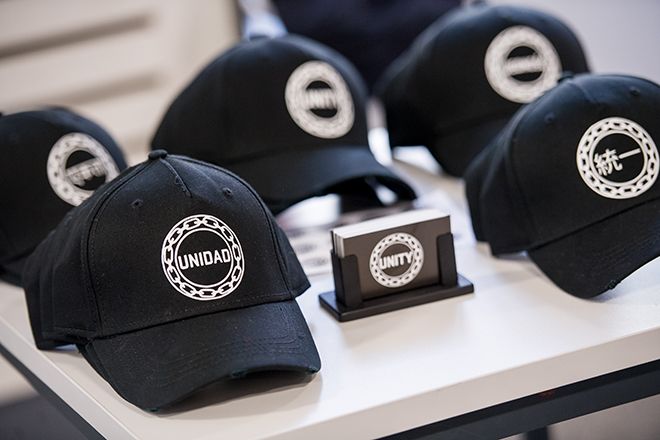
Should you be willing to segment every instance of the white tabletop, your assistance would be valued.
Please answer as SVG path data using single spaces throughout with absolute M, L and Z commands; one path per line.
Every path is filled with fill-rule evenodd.
M 458 270 L 475 284 L 475 293 L 443 301 L 340 324 L 320 307 L 316 295 L 333 287 L 330 275 L 312 277 L 312 288 L 298 300 L 317 344 L 323 365 L 321 371 L 306 383 L 297 383 L 286 377 L 261 376 L 243 379 L 204 392 L 182 405 L 181 411 L 162 414 L 147 413 L 122 400 L 76 351 L 39 351 L 34 347 L 22 290 L 0 283 L 0 343 L 105 437 L 146 439 L 279 438 L 283 439 L 364 438 L 372 438 L 398 432 L 654 360 L 660 359 L 660 258 L 644 267 L 614 289 L 594 300 L 583 300 L 570 296 L 553 285 L 533 264 L 524 258 L 503 260 L 490 257 L 487 246 L 475 243 L 471 235 L 460 182 L 414 171 L 416 182 L 431 182 L 438 192 L 425 190 L 426 198 L 435 196 L 452 215 L 452 227 L 457 234 L 456 249 Z M 399 164 L 404 173 L 411 171 Z

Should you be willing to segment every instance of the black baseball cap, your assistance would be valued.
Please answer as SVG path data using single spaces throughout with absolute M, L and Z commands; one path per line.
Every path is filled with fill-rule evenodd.
M 160 409 L 178 401 L 202 387 L 220 379 L 239 377 L 251 372 L 268 370 L 319 371 L 321 364 L 315 345 L 295 298 L 309 288 L 309 283 L 288 241 L 255 191 L 239 177 L 217 166 L 158 150 L 151 152 L 149 160 L 127 170 L 70 213 L 28 259 L 24 275 L 31 324 L 37 348 L 46 349 L 74 343 L 93 368 L 128 402 L 145 409 Z
M 584 53 L 575 35 L 563 22 L 548 14 L 531 9 L 515 6 L 492 6 L 482 3 L 459 8 L 442 17 L 421 34 L 409 49 L 388 68 L 376 89 L 385 106 L 391 146 L 425 145 L 448 174 L 461 177 L 469 163 L 493 138 L 521 105 L 531 101 L 555 85 L 564 71 L 586 72 L 588 68 Z
M 2 191 L 0 198 L 0 278 L 17 285 L 21 283 L 21 272 L 26 258 L 40 242 L 59 222 L 72 207 L 79 204 L 101 185 L 118 175 L 126 166 L 121 150 L 109 134 L 97 124 L 65 108 L 51 108 L 43 110 L 28 111 L 0 116 L 0 187 Z
M 584 74 L 566 80 L 537 100 L 523 107 L 491 145 L 475 160 L 466 173 L 466 189 L 474 228 L 480 238 L 488 240 L 494 255 L 525 251 L 549 278 L 568 293 L 583 297 L 591 297 L 610 289 L 641 266 L 660 255 L 660 183 L 657 179 L 660 165 L 656 140 L 660 139 L 660 86 L 644 79 L 627 76 Z
M 238 174 L 254 187 L 273 212 L 277 213 L 304 199 L 329 193 L 350 194 L 354 192 L 369 193 L 364 187 L 372 182 L 386 186 L 402 200 L 415 199 L 415 192 L 391 171 L 376 161 L 369 148 L 365 106 L 366 92 L 364 84 L 352 65 L 338 53 L 320 44 L 299 36 L 286 35 L 275 38 L 260 38 L 240 43 L 213 61 L 176 98 L 165 115 L 152 141 L 152 148 L 163 148 L 222 166 Z

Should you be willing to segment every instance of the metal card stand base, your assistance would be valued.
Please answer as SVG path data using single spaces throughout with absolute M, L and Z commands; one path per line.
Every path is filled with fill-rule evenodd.
M 439 282 L 436 284 L 390 294 L 369 299 L 363 299 L 360 289 L 357 256 L 351 255 L 341 259 L 331 252 L 335 290 L 319 294 L 320 305 L 340 322 L 353 320 L 440 300 L 458 296 L 473 292 L 474 288 L 472 283 L 456 271 L 453 237 L 451 233 L 438 236 L 436 240 L 436 247 L 438 254 L 438 264 Z

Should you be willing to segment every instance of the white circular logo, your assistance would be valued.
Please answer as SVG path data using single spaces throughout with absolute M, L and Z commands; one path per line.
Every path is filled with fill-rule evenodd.
M 526 103 L 533 100 L 555 85 L 560 77 L 562 69 L 559 57 L 555 49 L 549 40 L 539 32 L 527 26 L 513 26 L 502 31 L 491 42 L 486 52 L 485 61 L 485 71 L 488 81 L 493 89 L 501 96 L 511 101 L 519 103 Z
M 407 285 L 414 280 L 421 270 L 424 260 L 424 251 L 419 241 L 412 235 L 405 233 L 395 233 L 387 236 L 379 241 L 372 251 L 369 263 L 370 272 L 375 281 L 384 286 L 390 288 L 395 288 Z
M 201 214 L 187 217 L 176 224 L 169 232 L 163 241 L 161 257 L 163 270 L 168 280 L 177 291 L 190 298 L 204 301 L 222 298 L 230 294 L 239 286 L 244 274 L 244 258 L 241 244 L 232 229 L 215 216 Z
M 49 182 L 55 193 L 64 201 L 74 206 L 78 206 L 85 200 L 103 183 L 110 181 L 119 174 L 118 168 L 111 156 L 101 144 L 89 135 L 81 133 L 69 133 L 60 138 L 52 147 L 47 160 L 47 174 Z
M 610 117 L 601 120 L 590 126 L 579 141 L 576 158 L 578 170 L 583 180 L 593 191 L 602 196 L 613 199 L 626 199 L 638 196 L 647 191 L 656 181 L 660 169 L 658 150 L 652 138 L 640 125 L 630 120 L 619 117 Z
M 306 132 L 316 137 L 332 139 L 343 136 L 352 128 L 354 121 L 354 106 L 350 91 L 345 81 L 336 69 L 327 63 L 320 61 L 308 61 L 296 68 L 288 79 L 285 90 L 285 100 L 288 111 L 295 123 Z

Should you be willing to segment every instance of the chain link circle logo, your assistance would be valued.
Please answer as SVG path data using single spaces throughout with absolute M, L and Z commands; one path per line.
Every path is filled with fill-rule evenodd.
M 405 233 L 394 233 L 385 237 L 378 242 L 372 251 L 369 262 L 370 273 L 376 282 L 388 288 L 395 288 L 405 286 L 415 279 L 421 270 L 424 260 L 424 252 L 421 243 L 412 235 Z M 400 274 L 394 275 L 386 273 L 389 269 L 396 268 L 400 269 L 402 267 L 407 267 Z M 384 254 L 395 245 L 402 251 L 390 255 Z
M 519 103 L 527 103 L 533 100 L 555 85 L 560 77 L 562 69 L 559 56 L 552 44 L 546 37 L 536 30 L 526 26 L 513 26 L 502 31 L 494 38 L 487 49 L 484 64 L 487 79 L 493 89 L 501 96 L 511 101 Z M 513 51 L 532 51 L 527 55 L 516 55 Z M 524 79 L 523 76 L 536 76 L 531 79 Z
M 204 301 L 222 298 L 230 294 L 239 286 L 244 274 L 244 258 L 241 245 L 236 235 L 232 229 L 216 217 L 209 215 L 200 214 L 187 217 L 176 224 L 169 232 L 163 241 L 161 259 L 164 272 L 169 282 L 177 291 L 190 298 Z M 211 233 L 218 237 L 225 247 L 211 251 L 199 249 L 189 255 L 180 255 L 181 245 L 195 234 L 201 232 Z M 211 283 L 205 283 L 195 282 L 185 275 L 184 271 L 197 267 L 211 265 L 215 265 L 219 263 L 228 267 L 225 275 L 215 282 Z
M 590 126 L 579 141 L 576 158 L 578 171 L 585 183 L 595 192 L 604 197 L 614 199 L 625 199 L 637 197 L 645 192 L 655 183 L 660 169 L 658 150 L 652 138 L 641 126 L 633 121 L 619 117 L 610 117 L 601 120 Z M 601 143 L 613 135 L 622 135 L 632 139 L 638 147 L 621 151 L 617 150 L 616 145 L 608 145 L 598 148 Z M 617 181 L 613 179 L 617 173 L 623 172 L 627 166 L 625 161 L 641 154 L 640 164 L 633 177 L 623 181 Z
M 106 183 L 119 174 L 119 169 L 107 150 L 97 141 L 89 135 L 82 133 L 69 133 L 60 138 L 52 147 L 47 160 L 47 174 L 49 182 L 54 192 L 64 201 L 74 206 L 78 206 L 92 194 L 94 190 L 84 188 L 86 183 L 95 178 L 103 178 Z M 78 152 L 83 152 L 90 156 L 87 160 L 68 166 L 67 163 L 72 155 Z
M 306 132 L 316 137 L 329 139 L 338 138 L 349 132 L 354 122 L 354 105 L 350 91 L 345 81 L 336 69 L 327 63 L 320 61 L 308 61 L 296 68 L 288 79 L 285 90 L 285 100 L 288 111 L 295 123 Z

